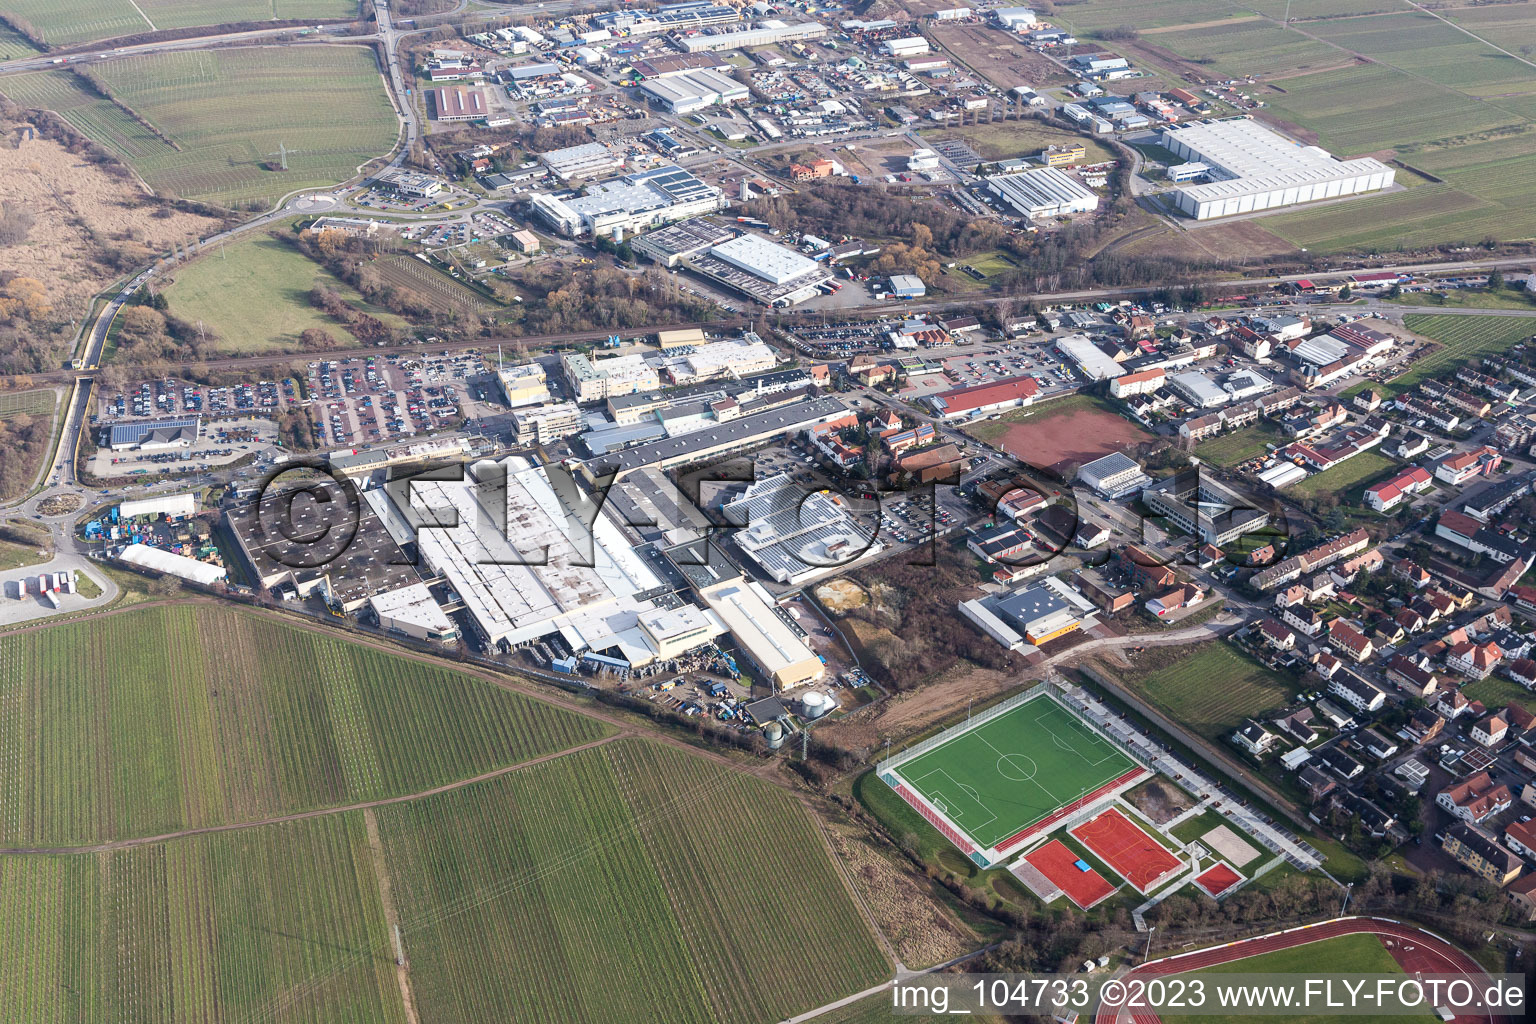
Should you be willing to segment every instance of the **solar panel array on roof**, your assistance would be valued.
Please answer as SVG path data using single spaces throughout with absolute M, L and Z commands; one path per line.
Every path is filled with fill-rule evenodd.
M 786 474 L 752 484 L 743 495 L 723 508 L 727 521 L 746 526 L 733 534 L 737 546 L 756 560 L 773 579 L 784 583 L 804 574 L 847 563 L 882 549 L 880 545 L 854 522 L 844 509 L 824 492 L 808 493 Z
M 183 417 L 150 421 L 114 424 L 110 429 L 109 447 L 140 444 L 155 431 L 171 431 L 187 429 L 196 429 L 200 421 L 198 417 Z

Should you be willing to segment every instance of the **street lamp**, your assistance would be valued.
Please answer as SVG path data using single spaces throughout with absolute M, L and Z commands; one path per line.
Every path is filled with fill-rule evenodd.
M 1346 883 L 1346 888 L 1343 901 L 1341 908 L 1340 915 L 1342 917 L 1346 911 L 1352 892 L 1354 882 Z
M 1149 926 L 1148 936 L 1144 952 L 1144 963 L 1150 959 L 1150 948 L 1153 936 L 1157 926 Z

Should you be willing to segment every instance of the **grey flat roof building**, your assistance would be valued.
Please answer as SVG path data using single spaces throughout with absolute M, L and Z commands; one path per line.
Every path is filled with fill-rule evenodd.
M 847 410 L 837 399 L 821 397 L 763 412 L 745 416 L 677 437 L 644 444 L 616 453 L 587 460 L 581 464 L 582 473 L 592 481 L 610 472 L 622 476 L 644 466 L 657 466 L 663 469 L 756 444 L 778 435 L 798 430 L 846 414 Z

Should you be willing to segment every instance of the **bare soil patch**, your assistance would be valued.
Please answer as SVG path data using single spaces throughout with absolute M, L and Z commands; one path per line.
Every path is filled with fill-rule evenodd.
M 998 442 L 999 446 L 1021 460 L 1060 472 L 1072 463 L 1084 463 L 1115 451 L 1122 451 L 1151 440 L 1153 436 L 1120 416 L 1104 411 L 1078 409 L 1053 416 L 1038 416 L 1009 426 Z
M 45 285 L 56 314 L 71 318 L 81 314 L 93 296 L 120 274 L 116 267 L 126 268 L 149 260 L 152 255 L 218 230 L 220 220 L 178 210 L 147 194 L 134 180 L 116 177 L 100 166 L 70 152 L 57 141 L 40 137 L 20 138 L 9 125 L 0 139 L 0 201 L 24 207 L 35 216 L 35 224 L 25 242 L 4 248 L 2 263 L 20 276 L 36 278 Z
M 42 515 L 47 516 L 63 515 L 77 511 L 83 504 L 83 498 L 76 494 L 55 495 L 38 504 L 38 510 Z
M 1154 824 L 1162 825 L 1174 818 L 1179 814 L 1195 805 L 1194 798 L 1168 781 L 1156 777 L 1126 794 L 1126 800 L 1149 818 Z
M 1071 78 L 1054 62 L 998 30 L 979 25 L 931 26 L 928 34 L 953 56 L 998 87 L 1007 90 L 1019 85 L 1028 85 L 1037 89 L 1069 82 Z
M 900 693 L 868 711 L 834 722 L 825 723 L 818 728 L 818 737 L 849 751 L 875 750 L 886 737 L 899 738 L 918 733 L 963 711 L 969 702 L 983 703 L 1020 686 L 1023 681 L 1017 672 L 967 666 L 946 674 L 940 682 Z M 989 639 L 979 637 L 978 642 L 991 643 Z
M 863 587 L 854 581 L 843 578 L 838 578 L 819 585 L 815 591 L 815 596 L 825 607 L 834 612 L 841 612 L 868 604 L 869 596 Z
M 1241 220 L 1221 224 L 1194 226 L 1182 231 L 1169 228 L 1159 233 L 1149 233 L 1123 245 L 1124 251 L 1174 255 L 1191 260 L 1212 259 L 1242 263 L 1269 256 L 1285 256 L 1299 253 L 1298 247 L 1268 231 L 1259 220 Z

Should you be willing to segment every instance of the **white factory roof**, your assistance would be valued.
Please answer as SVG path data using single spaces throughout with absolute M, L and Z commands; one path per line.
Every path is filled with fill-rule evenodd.
M 226 578 L 226 570 L 222 567 L 172 553 L 163 549 L 136 543 L 127 546 L 119 556 L 123 561 L 205 585 L 210 585 Z
M 1079 334 L 1065 336 L 1056 340 L 1056 347 L 1074 361 L 1085 374 L 1095 380 L 1102 380 L 1122 376 L 1126 371 L 1122 366 L 1101 350 L 1086 336 Z
M 1221 405 L 1231 400 L 1231 395 L 1206 375 L 1197 371 L 1187 371 L 1168 377 L 1169 383 L 1183 391 L 1202 407 Z
M 154 496 L 120 503 L 118 511 L 120 517 L 127 518 L 164 513 L 181 516 L 193 516 L 197 510 L 197 493 L 187 492 L 182 494 Z
M 818 263 L 787 248 L 752 234 L 744 234 L 710 249 L 711 254 L 739 268 L 771 282 L 779 286 L 822 269 Z
M 750 92 L 745 85 L 717 71 L 710 69 L 702 69 L 660 78 L 649 79 L 641 84 L 642 91 L 673 104 L 681 104 L 690 100 L 701 101 L 730 100 L 747 96 Z
M 1290 485 L 1306 477 L 1308 473 L 1301 467 L 1289 462 L 1282 462 L 1260 473 L 1258 478 L 1262 482 L 1277 490 Z
M 427 585 L 423 583 L 416 583 L 401 588 L 376 594 L 369 598 L 369 602 L 382 621 L 413 623 L 435 633 L 449 632 L 455 628 L 452 622 L 433 597 Z
M 1351 351 L 1347 344 L 1325 334 L 1301 340 L 1290 352 L 1300 362 L 1317 366 L 1325 366 L 1345 358 Z
M 1283 136 L 1246 116 L 1224 119 L 1167 126 L 1163 129 L 1164 142 L 1175 141 L 1226 179 L 1187 187 L 1182 190 L 1197 200 L 1213 200 L 1389 171 L 1389 167 L 1372 157 L 1341 161 L 1320 147 L 1306 145 Z
M 617 602 L 632 602 L 635 594 L 660 586 L 660 582 L 606 514 L 598 514 L 588 533 L 583 521 L 592 515 L 568 509 L 560 500 L 542 468 L 534 468 L 522 459 L 510 458 L 502 462 L 507 471 L 504 490 L 489 479 L 483 486 L 467 481 L 413 481 L 412 514 L 394 504 L 391 517 L 424 519 L 428 525 L 415 531 L 422 560 L 436 572 L 443 575 L 490 638 L 515 644 L 556 631 L 563 616 Z M 505 512 L 489 506 L 504 496 Z M 431 524 L 453 522 L 457 525 L 435 529 Z M 390 493 L 391 502 L 397 503 L 407 497 Z M 471 472 L 486 470 L 488 464 L 480 463 Z
M 771 675 L 817 658 L 809 646 L 779 618 L 760 584 L 738 580 L 703 593 L 704 598 L 739 643 L 746 649 L 765 671 Z
M 736 366 L 754 366 L 766 362 L 770 367 L 777 362 L 777 356 L 773 349 L 764 342 L 747 342 L 743 340 L 725 340 L 704 344 L 690 354 L 681 358 L 697 376 L 708 376 Z
M 1082 206 L 1087 209 L 1097 207 L 1098 196 L 1069 175 L 1057 168 L 1045 167 L 1012 174 L 989 177 L 988 183 L 997 193 L 1021 211 L 1026 212 L 1051 210 L 1063 206 Z
M 565 357 L 564 364 L 568 372 L 578 380 L 605 378 L 614 383 L 650 382 L 657 372 L 642 354 L 633 354 L 593 360 L 580 353 L 571 353 Z

